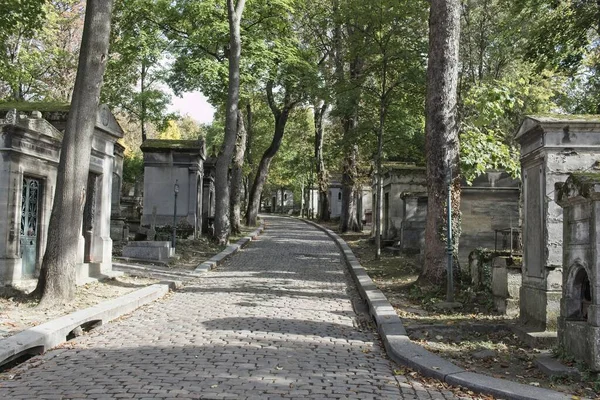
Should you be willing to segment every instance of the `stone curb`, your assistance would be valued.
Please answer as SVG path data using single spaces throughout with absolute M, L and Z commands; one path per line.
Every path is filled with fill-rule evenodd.
M 201 274 L 209 271 L 215 268 L 219 265 L 228 257 L 240 250 L 239 249 L 244 247 L 250 242 L 254 240 L 264 231 L 265 227 L 264 220 L 263 220 L 260 227 L 254 231 L 248 236 L 244 237 L 237 242 L 228 246 L 221 252 L 210 259 L 198 265 L 193 272 L 195 274 Z
M 165 281 L 135 291 L 114 299 L 102 302 L 94 306 L 81 310 L 72 313 L 20 332 L 12 336 L 0 340 L 0 365 L 3 365 L 23 355 L 30 354 L 40 354 L 66 341 L 69 333 L 78 327 L 88 323 L 101 325 L 133 311 L 143 305 L 163 297 L 171 289 L 176 289 L 179 285 L 178 281 Z
M 370 312 L 376 323 L 380 335 L 389 357 L 397 363 L 408 366 L 426 376 L 435 378 L 455 386 L 461 386 L 480 393 L 491 395 L 505 399 L 524 400 L 558 400 L 571 399 L 572 396 L 548 389 L 531 386 L 467 371 L 444 359 L 432 353 L 410 340 L 403 325 L 401 320 L 383 293 L 376 286 L 345 241 L 334 232 L 312 221 L 302 220 L 328 234 L 336 243 L 343 254 L 350 272 L 362 297 L 368 304 Z

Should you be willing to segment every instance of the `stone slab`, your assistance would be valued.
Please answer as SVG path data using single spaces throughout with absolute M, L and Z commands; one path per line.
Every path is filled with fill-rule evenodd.
M 512 326 L 512 331 L 523 341 L 530 347 L 538 347 L 542 346 L 547 347 L 551 347 L 557 344 L 557 331 L 534 331 L 529 329 L 525 326 L 518 324 Z
M 139 241 L 135 242 L 130 242 L 125 246 L 123 248 L 123 256 L 129 258 L 135 259 L 150 260 L 164 261 L 168 260 L 172 253 L 171 250 L 171 243 L 167 241 Z
M 555 358 L 550 355 L 545 354 L 539 356 L 534 360 L 534 364 L 545 374 L 551 377 L 580 377 L 580 372 L 574 367 L 570 367 L 565 365 Z

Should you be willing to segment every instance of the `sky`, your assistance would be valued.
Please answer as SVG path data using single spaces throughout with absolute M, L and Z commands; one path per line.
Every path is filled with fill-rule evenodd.
M 207 101 L 206 97 L 200 92 L 192 92 L 188 93 L 184 93 L 182 97 L 172 96 L 172 103 L 169 107 L 169 112 L 179 112 L 179 114 L 183 116 L 187 114 L 200 123 L 211 123 L 213 120 L 214 109 Z

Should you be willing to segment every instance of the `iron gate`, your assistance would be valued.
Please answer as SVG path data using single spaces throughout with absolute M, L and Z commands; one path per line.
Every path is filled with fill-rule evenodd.
M 25 177 L 23 180 L 22 197 L 22 208 L 20 234 L 20 243 L 22 263 L 22 274 L 24 277 L 29 276 L 33 276 L 35 272 L 37 260 L 38 219 L 39 214 L 38 209 L 41 186 L 41 181 L 38 179 Z

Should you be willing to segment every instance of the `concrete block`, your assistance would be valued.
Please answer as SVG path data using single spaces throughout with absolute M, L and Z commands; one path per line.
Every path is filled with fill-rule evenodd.
M 394 361 L 407 366 L 423 374 L 443 381 L 447 375 L 459 373 L 465 370 L 444 359 L 428 351 L 421 346 L 412 342 L 407 336 L 386 336 L 382 338 L 388 354 Z
M 537 400 L 541 399 L 548 400 L 564 400 L 571 399 L 570 395 L 546 389 L 504 380 L 470 372 L 459 372 L 461 373 L 450 374 L 445 377 L 445 381 L 449 384 L 456 386 L 462 386 L 478 392 L 492 395 L 498 398 L 520 400 Z

